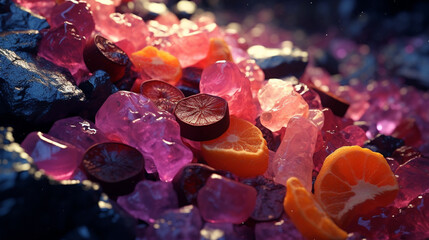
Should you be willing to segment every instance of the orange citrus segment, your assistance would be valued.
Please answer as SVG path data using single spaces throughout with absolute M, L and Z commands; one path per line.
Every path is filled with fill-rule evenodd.
M 217 169 L 227 170 L 241 177 L 251 177 L 263 174 L 266 170 L 268 166 L 268 160 L 269 154 L 266 142 L 261 132 L 258 128 L 248 121 L 231 116 L 229 129 L 219 137 L 213 140 L 202 142 L 201 149 L 204 160 L 211 166 Z
M 284 207 L 285 211 L 302 235 L 309 239 L 347 239 L 347 233 L 338 227 L 328 216 L 315 200 L 311 193 L 308 192 L 296 177 L 290 177 L 287 182 L 287 191 L 284 203 Z
M 394 200 L 398 191 L 398 185 L 395 177 L 385 159 L 381 154 L 372 151 L 368 149 L 357 146 L 347 146 L 338 149 L 326 158 L 316 179 L 314 187 L 315 196 L 321 205 L 339 226 L 345 227 L 353 218 L 371 211 L 378 207 L 386 206 Z
M 136 71 L 143 72 L 151 78 L 160 79 L 174 85 L 179 81 L 182 75 L 182 70 L 179 62 L 177 58 L 169 53 L 158 49 L 152 46 L 147 46 L 141 50 L 131 54 L 130 58 L 135 67 Z
M 195 65 L 197 67 L 203 68 L 203 69 L 208 66 L 215 63 L 217 61 L 224 60 L 229 62 L 233 62 L 233 60 L 231 52 L 228 45 L 223 39 L 219 38 L 211 38 L 210 41 L 209 50 L 207 55 L 205 59 L 202 60 Z

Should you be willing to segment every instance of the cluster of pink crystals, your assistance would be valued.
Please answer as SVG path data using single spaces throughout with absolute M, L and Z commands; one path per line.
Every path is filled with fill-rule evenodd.
M 148 173 L 158 172 L 160 179 L 164 181 L 171 181 L 179 169 L 192 161 L 193 155 L 191 151 L 182 142 L 179 131 L 179 126 L 173 115 L 165 111 L 160 111 L 150 100 L 139 94 L 125 91 L 120 91 L 111 95 L 104 103 L 97 113 L 95 122 L 97 127 L 107 134 L 111 140 L 117 140 L 134 147 L 142 153 L 145 159 L 145 168 Z

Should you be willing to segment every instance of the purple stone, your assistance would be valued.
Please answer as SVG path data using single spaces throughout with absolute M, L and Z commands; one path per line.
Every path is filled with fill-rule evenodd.
M 212 174 L 210 178 L 207 181 L 204 187 L 200 189 L 197 199 L 201 214 L 204 220 L 215 223 L 240 223 L 246 221 L 252 213 L 255 206 L 257 193 L 254 188 L 244 184 L 228 179 L 217 174 Z
M 57 180 L 62 180 L 69 179 L 80 164 L 82 160 L 83 152 L 79 149 L 68 143 L 64 142 L 49 135 L 39 132 L 32 132 L 25 138 L 21 145 L 25 150 L 33 159 L 38 168 L 44 170 L 46 174 Z
M 229 223 L 211 223 L 209 222 L 204 225 L 204 227 L 200 232 L 200 240 L 241 240 L 254 239 L 253 232 L 250 228 L 244 225 L 236 225 Z
M 52 29 L 41 31 L 42 35 L 42 39 L 40 42 L 38 55 L 56 64 L 57 65 L 68 69 L 76 79 L 76 84 L 79 85 L 82 77 L 88 71 L 83 60 L 83 51 L 86 41 L 84 37 L 82 37 L 76 27 L 71 22 L 66 22 Z
M 184 239 L 189 240 L 196 240 L 200 239 L 200 229 L 202 228 L 203 224 L 198 208 L 192 205 L 188 205 L 183 207 L 179 209 L 175 209 L 167 210 L 160 216 L 146 232 L 145 237 L 149 239 L 157 239 L 180 240 Z
M 67 0 L 63 3 L 55 6 L 52 11 L 49 21 L 51 28 L 54 28 L 63 25 L 65 21 L 72 23 L 77 29 L 79 33 L 87 39 L 89 39 L 91 35 L 95 28 L 95 24 L 89 6 L 85 1 L 79 0 Z
M 429 159 L 427 158 L 420 157 L 411 160 L 397 168 L 394 174 L 398 176 L 399 193 L 393 204 L 397 207 L 402 207 L 407 206 L 408 203 L 422 193 L 429 189 Z
M 150 100 L 139 94 L 125 91 L 120 91 L 109 96 L 97 113 L 95 123 L 98 128 L 108 135 L 110 139 L 117 140 L 134 147 L 142 153 L 145 159 L 145 168 L 148 173 L 158 172 L 159 176 L 162 181 L 171 181 L 178 171 L 184 166 L 192 161 L 193 157 L 192 151 L 184 145 L 181 139 L 179 126 L 173 115 L 165 111 L 160 111 Z
M 283 203 L 285 196 L 286 192 L 286 188 L 284 185 L 278 184 L 262 176 L 257 177 L 243 180 L 242 182 L 253 187 L 257 190 L 257 195 L 256 204 L 253 212 L 251 218 L 257 221 L 268 221 L 272 220 L 277 219 L 282 215 L 283 211 Z
M 361 127 L 353 125 L 348 125 L 350 126 L 347 126 L 340 131 L 340 133 L 344 139 L 345 140 L 351 144 L 349 145 L 354 145 L 363 146 L 363 145 L 368 139 L 365 132 Z
M 168 209 L 173 209 L 178 207 L 178 202 L 176 194 L 171 183 L 167 183 L 158 181 L 152 181 L 146 180 L 140 182 L 136 185 L 135 189 L 131 194 L 124 196 L 120 196 L 117 201 L 119 205 L 127 211 L 131 215 L 136 218 L 144 221 L 153 223 L 156 219 L 160 217 L 163 212 Z
M 58 139 L 69 143 L 80 149 L 84 152 L 90 147 L 95 144 L 104 142 L 108 142 L 109 140 L 100 130 L 95 127 L 95 124 L 90 121 L 82 119 L 82 118 L 77 116 L 59 120 L 55 122 L 48 133 L 50 135 Z
M 257 223 L 255 226 L 255 240 L 303 240 L 305 239 L 297 229 L 290 219 L 284 214 L 282 218 L 276 221 Z

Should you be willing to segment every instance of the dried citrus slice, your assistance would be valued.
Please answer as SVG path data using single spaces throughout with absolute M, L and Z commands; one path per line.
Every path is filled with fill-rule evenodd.
M 179 89 L 172 85 L 166 82 L 158 80 L 149 80 L 141 84 L 140 91 L 142 95 L 150 99 L 159 109 L 167 111 L 173 113 L 174 108 L 179 101 L 185 97 L 183 93 Z
M 269 154 L 266 141 L 263 137 L 262 133 L 258 128 L 248 121 L 231 116 L 229 128 L 219 137 L 210 141 L 201 142 L 201 149 L 204 160 L 211 166 L 216 169 L 227 170 L 241 177 L 251 177 L 263 174 L 266 170 L 268 166 L 268 162 Z
M 340 226 L 344 228 L 356 217 L 369 212 L 378 207 L 386 206 L 394 200 L 398 191 L 398 186 L 397 181 L 388 164 L 384 157 L 380 154 L 358 146 L 346 146 L 338 149 L 326 158 L 316 179 L 314 187 L 315 197 L 331 218 Z
M 169 53 L 158 49 L 152 46 L 148 46 L 137 52 L 132 53 L 130 57 L 132 63 L 137 71 L 142 71 L 151 78 L 156 79 L 160 79 L 174 85 L 179 81 L 182 75 L 182 70 L 179 62 L 177 58 Z
M 228 103 L 222 98 L 207 94 L 198 94 L 185 98 L 178 102 L 174 111 L 176 119 L 180 126 L 181 136 L 196 141 L 203 141 L 215 139 L 224 133 L 229 128 L 229 114 Z
M 338 227 L 319 205 L 315 200 L 312 194 L 308 192 L 296 177 L 290 177 L 286 183 L 287 189 L 286 196 L 284 202 L 284 207 L 285 211 L 302 235 L 309 239 L 316 239 L 321 240 L 325 239 L 329 240 L 340 239 L 347 239 L 347 233 Z

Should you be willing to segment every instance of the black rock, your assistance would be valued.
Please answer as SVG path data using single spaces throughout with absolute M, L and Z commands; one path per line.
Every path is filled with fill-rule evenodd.
M 256 117 L 256 122 L 255 126 L 259 128 L 261 131 L 265 140 L 266 140 L 268 148 L 273 151 L 277 151 L 278 148 L 281 142 L 280 136 L 278 135 L 275 136 L 272 132 L 272 131 L 262 125 L 260 121 L 260 117 L 258 117 L 257 119 Z
M 44 29 L 49 28 L 49 25 L 45 18 L 34 14 L 23 9 L 18 6 L 11 0 L 0 0 L 0 32 L 12 31 L 27 30 L 40 30 Z
M 98 186 L 89 182 L 77 183 L 72 181 L 60 183 L 49 178 L 30 164 L 31 159 L 18 144 L 13 142 L 10 129 L 0 128 L 0 204 L 1 208 L 0 221 L 0 236 L 4 239 L 72 239 L 79 239 L 79 235 L 84 239 L 135 239 L 134 229 L 135 225 L 127 216 L 118 211 L 112 209 L 112 204 L 107 203 Z
M 201 68 L 191 67 L 186 67 L 188 68 L 184 68 L 182 72 L 182 76 L 181 81 L 182 81 L 184 85 L 197 89 L 199 89 L 199 85 L 201 78 L 202 73 L 202 69 Z
M 38 30 L 25 30 L 23 31 L 16 31 L 6 32 L 0 33 L 0 48 L 2 48 L 14 51 L 21 51 L 30 52 L 36 54 L 38 46 L 38 41 L 42 38 Z
M 257 177 L 243 180 L 243 183 L 254 187 L 257 191 L 257 198 L 255 208 L 251 216 L 251 218 L 257 221 L 270 221 L 275 219 L 280 218 L 283 212 L 283 203 L 286 192 L 286 188 L 284 185 L 278 184 L 262 176 Z
M 200 93 L 198 89 L 199 88 L 184 86 L 186 85 L 181 85 L 177 86 L 178 90 L 179 88 L 185 96 L 186 97 L 187 97 Z
M 94 72 L 92 76 L 88 80 L 81 83 L 78 87 L 82 90 L 86 97 L 86 101 L 84 105 L 84 109 L 81 111 L 80 115 L 85 118 L 93 121 L 96 113 L 101 106 L 108 97 L 112 94 L 118 91 L 118 89 L 110 80 L 109 74 L 101 70 L 97 70 L 99 71 Z
M 363 147 L 371 149 L 373 151 L 381 153 L 384 157 L 391 157 L 394 151 L 399 148 L 403 146 L 404 146 L 404 140 L 400 139 L 390 136 L 379 134 L 373 139 L 365 143 Z
M 253 46 L 248 49 L 249 56 L 254 59 L 256 63 L 263 71 L 266 79 L 273 78 L 282 78 L 290 76 L 294 76 L 299 79 L 304 72 L 308 63 L 308 53 L 296 47 L 292 46 L 285 46 L 285 47 L 276 49 L 266 48 L 262 46 Z
M 324 50 L 320 50 L 314 53 L 314 61 L 315 66 L 320 67 L 326 70 L 329 74 L 334 75 L 339 73 L 339 63 L 335 57 L 328 51 Z
M 85 95 L 73 82 L 74 80 L 68 71 L 44 59 L 25 52 L 16 52 L 5 49 L 0 49 L 0 107 L 6 116 L 0 120 L 0 124 L 16 126 L 17 121 L 31 125 L 46 124 L 50 124 L 59 119 L 63 118 L 76 112 L 85 100 Z

